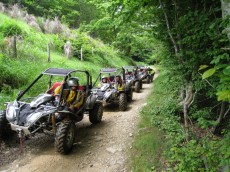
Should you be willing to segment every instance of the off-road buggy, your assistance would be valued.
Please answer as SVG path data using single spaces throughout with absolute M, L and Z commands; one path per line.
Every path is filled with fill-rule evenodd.
M 115 103 L 119 105 L 119 110 L 124 111 L 127 109 L 128 102 L 131 102 L 132 100 L 133 94 L 132 85 L 127 82 L 126 83 L 125 71 L 123 68 L 119 69 L 115 68 L 105 68 L 101 69 L 97 78 L 93 85 L 93 92 L 98 96 L 96 100 L 100 101 L 105 104 L 110 103 Z M 119 89 L 116 76 L 120 76 L 122 81 L 124 85 L 123 89 Z M 103 76 L 104 77 L 106 76 L 108 82 L 106 83 L 102 83 L 100 82 Z
M 138 73 L 137 67 L 133 66 L 123 66 L 123 68 L 125 71 L 126 82 L 127 82 L 131 85 L 132 85 L 134 91 L 138 93 L 139 93 L 141 88 L 142 88 L 142 81 Z
M 138 66 L 138 74 L 141 80 L 149 84 L 150 83 L 154 80 L 153 79 L 155 73 L 153 69 L 149 67 L 143 66 Z
M 38 132 L 43 132 L 47 131 L 55 134 L 55 147 L 57 151 L 62 154 L 66 154 L 70 152 L 74 143 L 75 129 L 75 123 L 81 121 L 83 118 L 84 113 L 88 113 L 90 122 L 94 124 L 101 121 L 103 113 L 103 107 L 101 102 L 97 100 L 97 95 L 91 93 L 92 83 L 92 79 L 88 71 L 68 69 L 50 68 L 40 74 L 26 89 L 19 93 L 15 101 L 6 103 L 6 110 L 0 112 L 0 134 L 3 139 L 12 130 L 17 132 L 20 139 L 34 134 Z M 75 112 L 66 110 L 66 105 L 64 95 L 71 91 L 66 82 L 71 77 L 77 77 L 81 78 L 80 83 L 85 81 L 84 85 L 79 86 L 79 91 L 83 91 L 83 104 Z M 60 94 L 54 96 L 52 93 L 53 89 L 51 86 L 55 81 L 62 81 L 62 84 Z M 35 93 L 35 94 L 39 91 L 43 92 L 36 97 L 27 97 Z M 49 91 L 47 91 L 47 84 Z

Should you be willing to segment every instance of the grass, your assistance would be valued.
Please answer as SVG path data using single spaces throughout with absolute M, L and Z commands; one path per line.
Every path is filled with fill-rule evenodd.
M 150 108 L 155 105 L 153 105 L 150 100 L 152 96 L 148 99 L 148 104 L 144 107 L 141 113 L 141 119 L 139 123 L 139 131 L 137 135 L 136 135 L 133 143 L 133 147 L 130 153 L 132 158 L 131 159 L 130 169 L 135 172 L 139 172 L 160 171 L 164 171 L 165 165 L 164 166 L 164 161 L 163 150 L 164 150 L 166 146 L 166 142 L 163 136 L 163 132 L 159 131 L 156 127 L 154 127 L 151 121 L 152 117 L 150 113 L 147 113 L 150 111 L 145 111 L 146 108 Z
M 177 100 L 175 96 L 177 92 L 177 84 L 180 83 L 180 79 L 176 78 L 176 80 L 170 80 L 167 72 L 161 70 L 161 74 L 154 80 L 154 86 L 152 92 L 148 98 L 146 107 L 145 105 L 141 112 L 141 119 L 139 125 L 139 132 L 135 139 L 133 144 L 133 148 L 131 152 L 131 160 L 130 169 L 135 172 L 164 171 L 168 171 L 169 169 L 168 153 L 170 153 L 170 148 L 174 142 L 179 142 L 183 137 L 183 132 L 180 125 L 177 114 L 178 113 Z

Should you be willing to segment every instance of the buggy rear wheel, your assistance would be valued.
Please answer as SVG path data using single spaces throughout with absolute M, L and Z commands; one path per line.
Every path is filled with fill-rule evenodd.
M 119 98 L 119 110 L 124 111 L 127 109 L 127 97 L 125 93 L 120 93 Z
M 147 83 L 149 84 L 151 80 L 151 76 L 148 75 L 147 78 Z
M 133 100 L 133 89 L 131 87 L 127 95 L 127 101 L 130 102 Z
M 89 121 L 93 124 L 100 123 L 103 115 L 103 108 L 102 103 L 95 103 L 93 109 L 92 108 L 89 112 Z
M 136 81 L 135 84 L 135 92 L 139 93 L 141 88 L 141 83 L 138 81 Z
M 152 83 L 153 82 L 154 74 L 153 75 L 152 73 L 150 82 Z
M 59 126 L 58 125 L 57 131 L 55 137 L 55 145 L 56 151 L 62 154 L 67 154 L 72 150 L 75 134 L 75 124 L 70 120 L 63 120 Z

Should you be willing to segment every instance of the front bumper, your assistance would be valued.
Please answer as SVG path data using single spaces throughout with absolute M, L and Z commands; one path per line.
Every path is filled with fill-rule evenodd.
M 29 131 L 29 127 L 26 127 L 13 124 L 9 124 L 11 125 L 11 129 L 14 131 L 18 132 L 19 131 L 23 131 L 24 136 L 25 135 L 29 135 L 32 133 Z

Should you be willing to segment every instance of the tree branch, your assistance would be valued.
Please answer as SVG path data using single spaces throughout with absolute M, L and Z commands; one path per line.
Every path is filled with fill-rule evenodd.
M 225 50 L 227 50 L 225 51 L 230 50 L 230 48 L 224 47 L 220 49 Z
M 221 104 L 221 108 L 219 116 L 217 120 L 216 121 L 217 125 L 213 126 L 211 130 L 214 134 L 215 133 L 217 126 L 221 123 L 222 119 L 226 116 L 230 109 L 229 107 L 228 110 L 224 113 L 226 105 L 226 102 L 222 102 Z
M 178 53 L 178 48 L 175 40 L 173 36 L 172 35 L 170 28 L 168 17 L 164 8 L 164 6 L 161 0 L 159 0 L 160 5 L 162 8 L 166 22 L 167 30 L 169 36 L 173 44 L 176 56 Z
M 224 113 L 223 117 L 224 116 L 223 118 L 225 118 L 230 110 L 230 108 L 228 108 L 228 110 Z
M 206 79 L 202 79 L 204 80 L 213 88 L 215 87 Z M 202 76 L 202 74 L 200 72 L 199 74 Z
M 188 108 L 191 106 L 195 99 L 196 93 L 197 95 L 197 90 L 196 90 L 193 96 L 193 98 L 189 105 L 188 104 Z

